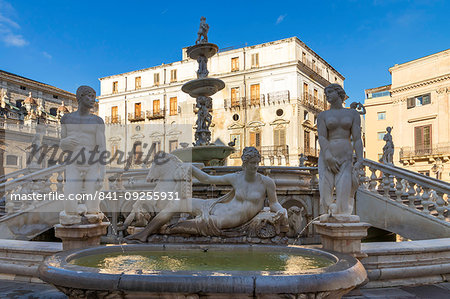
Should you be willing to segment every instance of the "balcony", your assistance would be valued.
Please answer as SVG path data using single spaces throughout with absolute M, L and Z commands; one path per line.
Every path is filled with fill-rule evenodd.
M 276 104 L 289 103 L 290 97 L 290 95 L 289 90 L 283 90 L 285 91 L 272 92 L 268 93 L 267 96 L 267 102 L 269 105 L 274 104 L 272 105 Z
M 429 158 L 440 157 L 445 156 L 450 158 L 450 143 L 443 143 L 433 146 L 425 147 L 402 147 L 400 150 L 400 160 L 418 159 L 425 158 Z
M 248 106 L 250 107 L 255 106 L 253 107 L 260 106 L 264 106 L 265 104 L 265 95 L 263 94 L 258 97 L 254 96 L 255 97 L 251 97 L 249 101 L 247 101 Z
M 329 82 L 327 78 L 324 77 L 324 70 L 316 64 L 313 64 L 311 60 L 305 59 L 303 59 L 298 61 L 298 65 L 299 69 L 305 72 L 308 76 L 317 81 L 322 85 L 325 86 L 329 85 L 332 82 Z
M 160 109 L 156 110 L 148 110 L 146 111 L 146 115 L 149 120 L 158 119 L 164 118 L 165 114 L 165 111 L 163 109 Z
M 261 154 L 263 157 L 280 156 L 288 156 L 289 154 L 289 149 L 288 145 L 275 145 L 271 146 L 262 146 L 261 149 Z
M 131 122 L 143 121 L 145 120 L 145 116 L 144 112 L 136 113 L 136 112 L 134 113 L 128 113 L 128 120 Z
M 244 108 L 245 106 L 246 101 L 245 97 L 239 97 L 241 98 L 224 99 L 224 108 L 227 109 L 237 109 Z
M 320 152 L 320 149 L 312 147 L 303 147 L 299 149 L 299 154 L 302 153 L 306 156 L 313 157 L 318 157 Z
M 307 92 L 305 92 L 304 94 L 303 92 L 301 103 L 305 106 L 309 107 L 316 110 L 321 111 L 326 110 L 328 105 L 327 102 L 319 98 L 314 96 L 311 94 Z
M 106 116 L 105 119 L 105 124 L 120 124 L 121 122 L 121 117 L 118 115 L 114 116 Z

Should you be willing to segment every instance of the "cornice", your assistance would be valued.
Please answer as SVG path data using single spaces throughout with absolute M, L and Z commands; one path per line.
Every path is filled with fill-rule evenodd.
M 402 86 L 397 88 L 391 89 L 391 94 L 395 94 L 413 89 L 420 87 L 426 86 L 448 80 L 450 80 L 450 74 L 447 74 L 442 76 L 433 78 L 432 79 L 426 80 L 416 83 Z

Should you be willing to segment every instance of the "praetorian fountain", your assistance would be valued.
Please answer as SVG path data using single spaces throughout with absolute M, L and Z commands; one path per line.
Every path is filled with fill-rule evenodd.
M 196 100 L 197 117 L 196 126 L 194 147 L 179 149 L 171 152 L 185 162 L 197 162 L 204 163 L 206 166 L 211 165 L 224 165 L 225 159 L 234 151 L 233 147 L 211 143 L 211 131 L 209 130 L 212 120 L 212 116 L 210 112 L 212 109 L 212 96 L 225 87 L 224 81 L 216 78 L 208 78 L 209 72 L 207 68 L 208 59 L 215 55 L 218 50 L 218 46 L 212 43 L 209 43 L 207 35 L 209 30 L 209 26 L 205 21 L 207 20 L 202 16 L 198 36 L 195 45 L 187 48 L 187 55 L 198 62 L 197 79 L 188 82 L 182 86 L 182 91 L 197 99 Z
M 367 275 L 363 265 L 354 257 L 358 254 L 357 241 L 353 242 L 350 255 L 327 250 L 309 249 L 285 244 L 284 240 L 289 228 L 287 210 L 282 207 L 277 198 L 276 185 L 273 179 L 257 172 L 261 156 L 255 147 L 245 147 L 242 156 L 242 171 L 220 175 L 210 175 L 189 163 L 184 163 L 174 155 L 168 154 L 163 161 L 153 161 L 147 177 L 148 181 L 158 181 L 153 191 L 161 193 L 172 191 L 180 192 L 180 199 L 171 201 L 137 201 L 126 221 L 127 225 L 145 222 L 143 228 L 133 231 L 126 239 L 127 243 L 151 243 L 107 246 L 61 252 L 47 259 L 39 268 L 41 279 L 54 285 L 72 298 L 132 298 L 136 297 L 169 298 L 337 298 L 366 281 Z M 198 42 L 203 35 L 203 41 L 188 49 L 188 55 L 199 62 L 198 79 L 189 82 L 183 86 L 183 90 L 196 97 L 199 110 L 194 150 L 203 155 L 211 150 L 209 126 L 211 119 L 208 109 L 213 94 L 225 87 L 221 80 L 207 78 L 206 60 L 217 52 L 217 46 L 207 43 L 206 34 L 208 28 L 203 17 Z M 330 244 L 342 244 L 355 236 L 334 238 L 333 232 L 337 229 L 342 236 L 355 225 L 362 230 L 357 216 L 351 216 L 348 212 L 352 205 L 346 193 L 334 203 L 332 196 L 334 186 L 338 192 L 344 186 L 321 183 L 325 195 L 323 204 L 325 212 L 330 211 L 317 225 Z M 345 151 L 349 137 L 341 130 L 341 141 L 322 139 L 320 145 L 328 148 L 326 159 L 320 161 L 329 167 L 321 169 L 325 176 L 331 177 L 352 174 L 351 158 L 353 150 Z M 232 186 L 228 193 L 218 198 L 210 199 L 192 198 L 191 186 L 192 182 L 191 174 L 203 184 Z M 213 159 L 224 159 L 231 150 L 226 147 L 218 147 L 219 154 L 213 153 Z M 336 88 L 331 88 L 329 98 L 336 102 L 335 108 L 342 108 L 341 97 L 336 97 Z M 353 111 L 343 111 L 326 113 L 341 113 L 354 118 Z M 177 243 L 167 242 L 169 236 L 178 236 Z M 345 169 L 337 161 L 341 156 L 345 157 Z M 325 124 L 331 120 L 323 115 L 318 119 Z M 341 142 L 340 147 L 336 149 L 332 142 Z M 240 244 L 229 244 L 238 238 Z M 267 245 L 254 244 L 255 239 Z M 339 230 L 342 225 L 347 231 Z

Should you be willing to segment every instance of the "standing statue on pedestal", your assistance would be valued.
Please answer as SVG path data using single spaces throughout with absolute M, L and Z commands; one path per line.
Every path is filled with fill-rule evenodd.
M 318 163 L 320 200 L 324 213 L 332 215 L 342 215 L 348 216 L 352 214 L 354 202 L 354 195 L 359 184 L 358 174 L 363 158 L 363 147 L 361 137 L 360 115 L 355 109 L 347 109 L 343 107 L 343 102 L 346 98 L 346 94 L 343 88 L 337 84 L 330 84 L 325 88 L 325 92 L 327 99 L 331 106 L 329 110 L 321 112 L 318 116 L 318 128 L 319 142 L 321 150 Z M 354 151 L 356 155 L 356 162 L 353 166 L 353 155 Z M 334 202 L 334 190 L 336 194 L 336 202 Z
M 386 143 L 383 148 L 383 154 L 381 159 L 379 160 L 384 164 L 393 164 L 394 146 L 394 145 L 391 133 L 392 128 L 387 126 L 386 131 L 388 132 L 384 135 L 383 139 Z
M 210 25 L 206 24 L 206 18 L 202 16 L 201 18 L 200 27 L 198 33 L 198 37 L 196 41 L 196 44 L 201 43 L 207 43 L 208 41 L 207 35 L 209 30 L 209 26 Z M 203 38 L 203 39 L 200 38 L 204 37 Z
M 61 138 L 60 145 L 63 150 L 69 154 L 66 160 L 67 165 L 66 170 L 66 182 L 64 188 L 65 197 L 64 206 L 64 211 L 60 213 L 60 223 L 64 225 L 81 224 L 82 222 L 91 223 L 96 223 L 101 222 L 104 216 L 99 209 L 100 204 L 99 200 L 86 200 L 85 205 L 79 204 L 77 200 L 68 200 L 80 195 L 82 191 L 88 196 L 93 196 L 97 190 L 102 187 L 105 171 L 105 164 L 100 161 L 102 154 L 106 149 L 104 121 L 96 115 L 90 113 L 90 110 L 94 108 L 96 93 L 90 86 L 80 86 L 77 90 L 76 95 L 78 106 L 78 110 L 72 113 L 66 114 L 61 118 Z

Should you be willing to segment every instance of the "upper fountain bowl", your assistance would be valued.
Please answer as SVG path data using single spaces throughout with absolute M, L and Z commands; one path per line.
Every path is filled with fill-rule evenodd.
M 218 46 L 214 44 L 210 43 L 199 43 L 199 44 L 192 46 L 187 49 L 187 54 L 191 59 L 195 59 L 196 61 L 199 56 L 204 56 L 209 59 L 211 57 L 215 55 L 218 51 Z
M 202 96 L 208 97 L 213 95 L 224 88 L 226 84 L 222 80 L 214 78 L 203 78 L 201 79 L 192 80 L 186 83 L 182 87 L 182 91 L 189 94 L 191 97 L 196 98 Z

